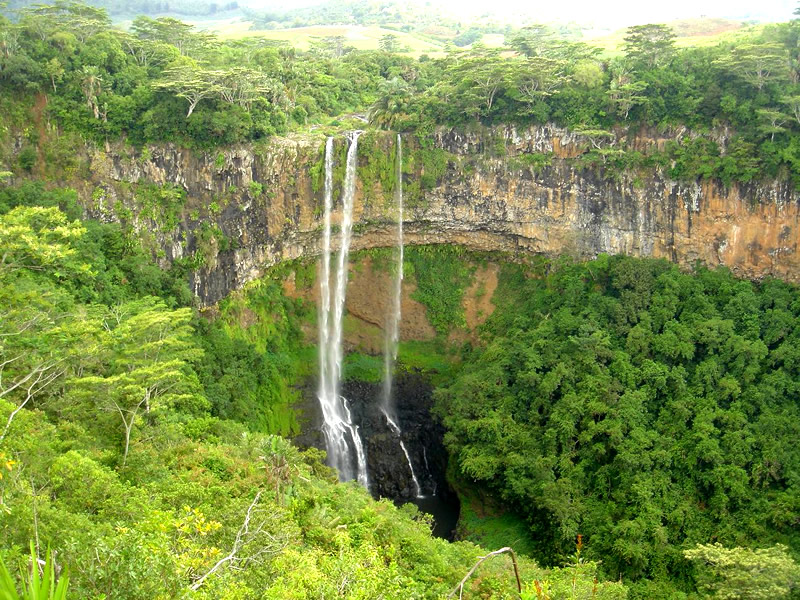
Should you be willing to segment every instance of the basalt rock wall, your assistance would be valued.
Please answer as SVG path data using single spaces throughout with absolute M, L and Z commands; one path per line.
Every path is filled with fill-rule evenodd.
M 710 266 L 725 265 L 742 277 L 758 279 L 770 276 L 800 282 L 800 258 L 798 254 L 798 215 L 800 199 L 790 183 L 778 181 L 727 187 L 717 182 L 674 182 L 658 171 L 615 174 L 600 167 L 584 168 L 576 158 L 588 149 L 590 140 L 553 126 L 522 130 L 511 128 L 480 129 L 470 133 L 442 129 L 421 143 L 415 136 L 404 137 L 404 155 L 413 157 L 415 151 L 435 154 L 440 161 L 435 173 L 422 159 L 406 170 L 405 240 L 407 244 L 453 243 L 480 250 L 592 257 L 600 253 L 623 253 L 635 256 L 663 257 L 686 266 L 700 261 Z M 172 145 L 153 146 L 140 151 L 120 146 L 88 151 L 90 177 L 73 183 L 91 215 L 102 219 L 126 221 L 148 240 L 162 261 L 185 260 L 193 268 L 192 287 L 203 305 L 213 304 L 280 261 L 319 254 L 322 222 L 321 196 L 323 136 L 278 138 L 255 146 L 227 148 L 213 153 L 191 152 Z M 394 155 L 394 134 L 362 135 L 359 148 L 360 163 L 364 165 L 355 203 L 353 249 L 393 246 L 395 211 L 386 179 L 375 175 L 374 156 L 385 156 L 389 166 Z M 165 184 L 185 192 L 183 201 L 168 214 L 158 202 L 141 200 Z M 629 148 L 661 147 L 666 139 L 641 134 L 626 137 Z M 336 142 L 338 168 L 342 168 L 347 139 L 340 135 Z M 544 165 L 527 159 L 537 155 L 548 155 Z

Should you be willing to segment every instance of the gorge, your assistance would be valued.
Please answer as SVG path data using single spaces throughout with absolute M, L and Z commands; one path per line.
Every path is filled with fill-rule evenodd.
M 655 169 L 618 170 L 582 162 L 585 141 L 562 130 L 505 128 L 473 133 L 441 130 L 432 136 L 339 132 L 221 150 L 214 156 L 163 146 L 81 150 L 77 176 L 59 183 L 73 188 L 53 197 L 71 213 L 89 212 L 92 235 L 119 237 L 97 238 L 126 270 L 101 276 L 95 289 L 152 294 L 160 284 L 169 303 L 192 303 L 192 296 L 173 297 L 171 278 L 190 279 L 198 308 L 192 326 L 202 347 L 191 357 L 215 413 L 180 426 L 191 436 L 261 441 L 255 455 L 266 461 L 277 504 L 298 509 L 291 486 L 284 488 L 287 446 L 274 433 L 289 437 L 320 476 L 353 481 L 330 489 L 348 507 L 358 494 L 393 500 L 426 530 L 432 521 L 409 511 L 411 502 L 434 516 L 435 535 L 497 548 L 510 543 L 523 555 L 554 562 L 573 551 L 574 532 L 591 531 L 592 557 L 604 560 L 613 581 L 627 573 L 647 597 L 646 569 L 664 554 L 655 542 L 642 547 L 647 559 L 631 563 L 611 540 L 636 540 L 635 527 L 646 527 L 651 540 L 665 525 L 678 536 L 685 525 L 670 512 L 675 492 L 645 506 L 655 517 L 642 524 L 638 480 L 653 477 L 699 490 L 689 503 L 706 502 L 706 483 L 687 481 L 681 460 L 665 466 L 659 457 L 697 446 L 699 476 L 717 482 L 713 519 L 729 524 L 745 521 L 758 539 L 782 540 L 787 524 L 764 531 L 751 502 L 728 516 L 736 497 L 718 468 L 769 475 L 779 495 L 793 493 L 771 445 L 756 450 L 754 461 L 734 451 L 742 413 L 727 397 L 780 399 L 752 409 L 758 416 L 749 427 L 782 443 L 793 438 L 791 408 L 795 290 L 779 279 L 795 280 L 797 197 L 787 181 L 725 187 L 717 182 L 675 183 Z M 304 505 L 337 532 L 337 520 L 325 516 L 317 481 L 298 475 L 307 487 Z M 120 310 L 113 295 L 101 331 L 116 335 L 113 323 L 153 303 L 149 298 Z M 200 456 L 201 472 L 232 476 L 223 458 Z M 133 251 L 158 259 L 162 268 L 125 266 Z M 613 489 L 624 500 L 609 505 L 604 475 L 611 468 L 620 482 Z M 694 264 L 704 258 L 758 284 Z M 20 181 L 7 197 L 16 202 L 37 184 Z M 572 502 L 569 495 L 580 487 L 597 511 Z M 626 143 L 657 148 L 662 141 L 639 134 Z M 324 449 L 338 472 L 322 470 L 316 449 Z M 188 307 L 172 313 L 158 304 L 167 319 L 192 319 Z M 684 563 L 674 542 L 669 558 L 676 571 Z M 707 427 L 711 401 L 717 402 L 718 425 Z M 158 425 L 160 416 L 143 414 L 141 427 Z M 636 257 L 663 257 L 675 262 L 620 257 L 620 249 Z M 726 464 L 716 467 L 715 447 L 723 448 Z M 141 247 L 125 246 L 123 236 L 135 236 Z M 130 452 L 142 459 L 135 437 Z M 691 535 L 704 536 L 702 520 Z
M 125 220 L 145 235 L 165 263 L 183 260 L 196 267 L 189 277 L 200 302 L 210 306 L 282 261 L 322 256 L 318 291 L 307 298 L 318 305 L 321 417 L 307 416 L 313 427 L 320 427 L 332 462 L 343 479 L 356 479 L 379 496 L 410 499 L 446 488 L 443 463 L 430 470 L 426 453 L 443 450 L 422 442 L 432 434 L 417 424 L 411 453 L 403 437 L 402 422 L 392 405 L 391 375 L 399 329 L 403 244 L 454 244 L 478 251 L 500 252 L 515 261 L 534 254 L 591 258 L 601 253 L 663 257 L 690 268 L 696 261 L 712 266 L 725 265 L 738 275 L 755 279 L 774 277 L 797 281 L 798 195 L 787 182 L 724 187 L 717 181 L 674 182 L 653 169 L 618 173 L 600 166 L 582 166 L 578 159 L 590 144 L 586 137 L 552 126 L 518 130 L 508 127 L 471 131 L 439 130 L 428 138 L 408 135 L 409 157 L 403 164 L 400 138 L 378 133 L 348 136 L 277 138 L 261 146 L 222 149 L 214 156 L 163 145 L 132 153 L 124 149 L 87 151 L 91 182 L 74 182 L 90 215 L 104 220 Z M 383 329 L 383 387 L 376 390 L 341 382 L 343 315 L 355 312 L 363 324 L 374 323 Z M 352 250 L 398 247 L 393 281 L 369 293 L 392 295 L 392 301 L 359 307 L 347 296 L 347 255 Z M 140 198 L 152 185 L 182 190 L 186 200 L 170 215 L 149 213 Z M 645 151 L 657 151 L 668 139 L 642 131 L 619 134 L 618 144 Z M 306 445 L 322 444 L 306 432 L 299 443 Z M 365 346 L 351 335 L 346 344 L 350 350 Z M 402 206 L 404 181 L 410 191 L 405 213 Z M 405 340 L 420 335 L 418 331 L 407 331 Z M 343 398 L 358 397 L 358 407 Z M 167 215 L 176 227 L 163 226 Z M 336 268 L 329 263 L 336 252 Z

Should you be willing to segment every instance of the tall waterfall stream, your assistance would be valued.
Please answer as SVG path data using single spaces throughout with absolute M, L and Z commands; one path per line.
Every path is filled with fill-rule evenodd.
M 336 283 L 331 302 L 330 278 L 331 244 L 331 217 L 333 188 L 333 138 L 326 140 L 325 161 L 324 218 L 322 263 L 320 282 L 319 348 L 320 372 L 318 395 L 324 418 L 323 431 L 331 465 L 338 469 L 342 481 L 356 478 L 365 487 L 369 486 L 365 450 L 357 428 L 352 421 L 347 399 L 340 394 L 343 356 L 342 344 L 344 307 L 348 274 L 349 249 L 352 230 L 352 213 L 356 184 L 357 152 L 358 138 L 361 132 L 353 132 L 347 154 L 344 188 L 342 198 L 343 202 L 340 245 L 337 260 Z
M 401 320 L 404 248 L 403 226 L 404 216 L 402 178 L 403 170 L 402 140 L 398 133 L 396 140 L 396 185 L 394 193 L 397 214 L 396 241 L 393 258 L 394 266 L 384 330 L 383 378 L 376 403 L 370 408 L 357 396 L 353 412 L 350 402 L 343 392 L 343 324 L 348 277 L 349 253 L 353 224 L 353 207 L 356 188 L 358 139 L 361 132 L 353 132 L 349 137 L 341 204 L 338 253 L 332 250 L 334 140 L 330 137 L 326 140 L 324 163 L 324 213 L 319 282 L 320 301 L 318 309 L 319 361 L 319 380 L 317 394 L 323 418 L 322 431 L 330 465 L 338 470 L 341 481 L 356 480 L 369 490 L 371 486 L 368 470 L 367 443 L 382 444 L 371 448 L 382 452 L 388 446 L 399 448 L 407 466 L 407 487 L 395 498 L 398 503 L 409 498 L 423 510 L 434 515 L 435 534 L 447 538 L 455 526 L 458 510 L 451 497 L 437 493 L 437 482 L 443 481 L 443 467 L 437 467 L 439 474 L 435 476 L 429 465 L 425 445 L 419 445 L 419 424 L 415 425 L 411 437 L 405 436 L 395 393 L 404 394 L 395 389 L 394 372 L 398 351 Z M 373 412 L 382 419 L 367 422 L 367 438 L 362 439 L 365 410 Z M 380 472 L 374 483 L 373 493 L 382 494 Z M 375 427 L 384 432 L 382 438 L 369 438 L 369 431 L 376 431 Z M 405 442 L 416 439 L 417 446 L 409 447 Z
M 392 289 L 392 297 L 391 310 L 387 313 L 386 326 L 384 330 L 384 368 L 382 393 L 382 410 L 389 426 L 399 440 L 400 447 L 407 461 L 417 498 L 422 497 L 422 490 L 414 469 L 410 456 L 402 437 L 402 433 L 392 401 L 392 376 L 398 352 L 399 336 L 399 327 L 401 316 L 401 307 L 404 251 L 403 246 L 403 199 L 402 176 L 402 140 L 399 133 L 396 139 L 396 176 L 395 198 L 398 212 L 397 229 L 396 263 Z

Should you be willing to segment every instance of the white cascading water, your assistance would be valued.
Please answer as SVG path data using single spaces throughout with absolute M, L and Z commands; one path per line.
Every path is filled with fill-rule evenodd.
M 384 411 L 389 426 L 398 438 L 401 449 L 404 454 L 411 473 L 411 475 L 415 490 L 415 496 L 418 498 L 423 498 L 423 496 L 419 482 L 415 474 L 409 454 L 405 445 L 402 439 L 402 433 L 399 427 L 389 416 L 389 414 Z
M 343 196 L 343 209 L 341 227 L 341 239 L 337 262 L 336 282 L 332 303 L 330 292 L 330 260 L 333 152 L 333 140 L 329 137 L 326 142 L 325 162 L 324 217 L 322 265 L 320 276 L 319 359 L 320 377 L 318 395 L 324 418 L 323 432 L 325 436 L 330 465 L 338 469 L 341 480 L 346 481 L 356 478 L 363 486 L 368 487 L 368 480 L 365 451 L 357 427 L 353 425 L 347 401 L 340 393 L 343 354 L 342 350 L 343 318 L 348 272 L 349 249 L 352 230 L 352 214 L 356 183 L 357 153 L 357 143 L 360 132 L 354 132 L 348 149 Z M 355 469 L 353 458 L 355 450 Z
M 418 498 L 422 497 L 421 488 L 413 468 L 410 456 L 402 439 L 401 429 L 395 420 L 396 414 L 391 401 L 392 381 L 392 374 L 398 351 L 399 335 L 399 325 L 401 317 L 401 299 L 403 275 L 403 201 L 402 178 L 402 144 L 400 135 L 397 134 L 397 179 L 395 193 L 398 210 L 397 232 L 398 236 L 398 242 L 396 254 L 396 270 L 393 283 L 393 292 L 391 309 L 387 315 L 384 339 L 384 369 L 382 403 L 382 410 L 387 420 L 389 426 L 397 437 L 408 464 L 415 489 L 415 493 Z

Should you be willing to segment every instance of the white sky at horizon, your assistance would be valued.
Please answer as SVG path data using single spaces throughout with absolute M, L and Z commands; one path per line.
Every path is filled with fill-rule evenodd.
M 428 4 L 442 9 L 456 17 L 471 18 L 487 15 L 497 19 L 514 23 L 523 19 L 544 22 L 576 22 L 582 24 L 594 24 L 599 27 L 618 28 L 634 24 L 659 23 L 682 18 L 717 17 L 764 22 L 789 21 L 798 4 L 798 0 L 762 0 L 758 3 L 751 0 L 673 0 L 666 2 L 653 2 L 629 0 L 607 0 L 603 2 L 587 0 L 564 0 L 545 2 L 541 0 L 431 0 L 414 0 L 412 4 Z M 297 7 L 322 4 L 324 0 L 241 0 L 240 4 L 264 8 L 286 10 Z

